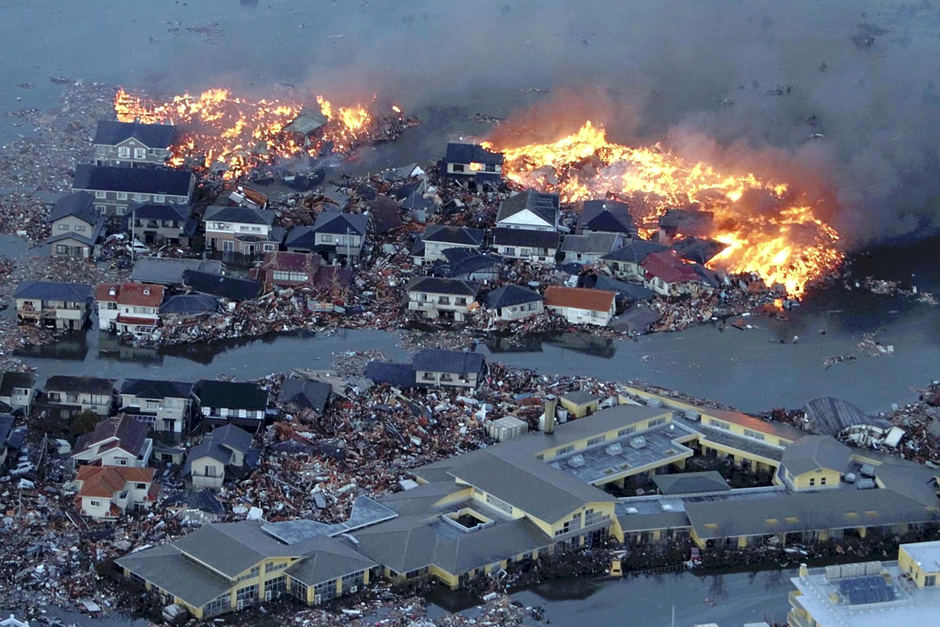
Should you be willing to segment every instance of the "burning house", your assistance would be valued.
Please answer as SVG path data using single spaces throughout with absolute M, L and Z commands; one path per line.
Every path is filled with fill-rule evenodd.
M 503 154 L 496 152 L 492 152 L 480 145 L 456 142 L 447 143 L 445 157 L 438 164 L 441 175 L 451 177 L 460 180 L 471 180 L 478 183 L 485 183 L 498 184 L 502 178 Z

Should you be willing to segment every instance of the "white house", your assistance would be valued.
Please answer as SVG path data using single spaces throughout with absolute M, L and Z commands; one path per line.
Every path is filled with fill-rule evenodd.
M 476 300 L 479 288 L 476 284 L 461 280 L 432 277 L 414 277 L 406 286 L 408 301 L 407 307 L 409 311 L 419 311 L 429 318 L 435 319 L 439 317 L 451 317 L 458 322 L 463 321 L 470 312 L 476 310 L 479 306 Z
M 32 373 L 8 371 L 0 374 L 0 403 L 5 403 L 14 411 L 19 409 L 23 410 L 28 414 L 30 405 L 36 393 L 35 377 Z
M 81 466 L 78 471 L 77 479 L 78 491 L 74 499 L 75 508 L 83 515 L 98 520 L 112 520 L 118 518 L 125 512 L 151 508 L 156 499 L 160 486 L 154 482 L 154 468 L 95 466 Z
M 268 399 L 268 392 L 254 383 L 205 380 L 200 380 L 195 387 L 194 395 L 198 401 L 201 414 L 211 425 L 223 425 L 230 422 L 256 429 L 263 423 Z
M 423 245 L 423 253 L 422 262 L 426 263 L 446 259 L 442 251 L 453 248 L 463 248 L 471 250 L 477 250 L 483 245 L 483 230 L 471 228 L 433 224 L 427 226 L 421 238 Z
M 555 230 L 534 230 L 514 228 L 497 228 L 492 230 L 492 244 L 495 252 L 503 257 L 541 263 L 549 265 L 555 265 L 561 235 Z
M 121 333 L 149 333 L 159 325 L 159 309 L 162 304 L 165 290 L 164 286 L 155 284 L 134 283 L 114 284 L 105 283 L 98 286 L 96 296 L 100 330 Z
M 203 438 L 201 443 L 191 448 L 187 455 L 183 476 L 188 477 L 194 488 L 220 488 L 224 482 L 227 470 L 231 472 L 245 466 L 246 455 L 251 448 L 252 435 L 234 425 L 229 424 L 215 429 Z
M 544 295 L 544 307 L 561 315 L 574 324 L 590 324 L 600 326 L 607 326 L 616 312 L 616 294 L 610 291 L 581 288 L 574 288 L 558 286 L 549 286 Z
M 120 390 L 120 411 L 134 415 L 138 420 L 149 424 L 153 431 L 172 440 L 179 440 L 188 429 L 192 400 L 193 383 L 157 380 L 125 379 Z
M 105 466 L 144 467 L 148 465 L 153 448 L 153 441 L 147 437 L 148 426 L 129 415 L 120 415 L 100 421 L 93 431 L 78 438 L 71 458 L 77 463 Z
M 559 198 L 557 194 L 542 193 L 530 189 L 510 197 L 502 202 L 497 215 L 496 228 L 524 229 L 549 231 L 557 230 L 560 214 Z
M 606 255 L 623 245 L 623 238 L 621 234 L 602 232 L 592 232 L 575 235 L 566 235 L 562 245 L 562 250 L 565 262 L 573 262 L 587 265 L 599 262 Z
M 249 258 L 265 253 L 277 250 L 280 238 L 276 236 L 277 231 L 273 226 L 275 212 L 252 207 L 230 206 L 211 206 L 206 209 L 203 219 L 206 233 L 206 245 L 210 250 L 224 254 L 238 254 Z
M 506 285 L 488 292 L 485 296 L 486 307 L 495 314 L 497 318 L 504 320 L 517 320 L 540 314 L 544 311 L 543 297 L 535 291 L 516 285 Z

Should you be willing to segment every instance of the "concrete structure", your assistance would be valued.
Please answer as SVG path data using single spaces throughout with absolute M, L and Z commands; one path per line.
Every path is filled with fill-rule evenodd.
M 524 421 L 514 416 L 505 416 L 505 417 L 487 422 L 486 427 L 487 434 L 492 438 L 499 442 L 506 442 L 520 437 L 528 432 L 528 424 Z
M 145 124 L 137 122 L 99 121 L 94 140 L 95 165 L 134 167 L 150 167 L 163 166 L 170 155 L 170 149 L 178 135 L 176 127 L 165 124 Z
M 940 541 L 903 544 L 899 547 L 898 565 L 900 570 L 908 575 L 920 589 L 928 588 L 937 588 L 940 584 Z
M 252 451 L 252 435 L 236 426 L 229 424 L 215 429 L 204 437 L 200 443 L 189 450 L 182 476 L 188 479 L 194 488 L 220 488 L 226 479 L 226 474 L 240 476 L 240 470 L 246 468 L 246 458 Z
M 476 353 L 435 349 L 424 349 L 415 354 L 412 364 L 415 374 L 415 383 L 420 386 L 466 388 L 475 388 L 481 383 L 486 371 L 486 363 L 483 355 Z
M 913 553 L 935 554 L 937 541 L 901 545 L 897 565 L 877 561 L 837 565 L 815 569 L 801 565 L 798 576 L 790 579 L 795 588 L 789 595 L 791 609 L 787 616 L 787 624 L 793 627 L 819 627 L 833 625 L 850 625 L 854 627 L 880 627 L 888 625 L 927 625 L 936 623 L 940 604 L 940 587 L 925 585 L 918 577 L 918 570 L 910 558 Z
M 211 206 L 206 209 L 203 219 L 206 235 L 206 246 L 213 253 L 219 253 L 223 255 L 239 255 L 247 261 L 259 255 L 277 250 L 280 241 L 275 235 L 275 230 L 273 226 L 274 212 L 255 208 L 223 206 Z
M 18 285 L 14 293 L 16 303 L 18 322 L 22 324 L 30 324 L 59 329 L 82 330 L 87 324 L 89 311 L 93 297 L 92 289 L 89 285 L 40 281 L 24 281 Z
M 194 395 L 198 402 L 201 415 L 213 426 L 222 425 L 230 422 L 254 429 L 258 429 L 264 421 L 268 398 L 267 392 L 254 383 L 201 380 L 195 386 Z
M 91 259 L 96 256 L 97 248 L 104 231 L 105 221 L 95 210 L 93 196 L 86 192 L 75 192 L 57 200 L 50 214 L 51 236 L 45 241 L 50 247 L 50 256 L 55 257 L 67 257 L 75 259 Z
M 83 411 L 90 411 L 104 417 L 108 416 L 112 408 L 114 389 L 114 381 L 110 379 L 57 375 L 48 378 L 46 382 L 43 402 L 53 408 L 59 409 L 67 415 Z
M 525 287 L 514 285 L 505 285 L 485 294 L 484 300 L 486 307 L 494 313 L 497 318 L 504 320 L 517 320 L 540 314 L 545 310 L 542 296 L 536 292 Z
M 120 412 L 134 416 L 139 421 L 146 423 L 154 433 L 172 441 L 178 441 L 188 432 L 193 400 L 192 393 L 194 385 L 190 383 L 160 380 L 124 379 L 120 391 Z
M 447 144 L 445 157 L 438 164 L 441 175 L 451 177 L 460 180 L 472 180 L 479 183 L 498 183 L 502 177 L 503 154 L 491 152 L 480 145 L 455 142 L 451 142 Z
M 501 203 L 496 219 L 496 228 L 521 229 L 543 231 L 557 231 L 560 214 L 559 196 L 555 194 L 538 192 L 530 189 L 509 197 Z
M 101 215 L 114 216 L 122 216 L 127 214 L 131 203 L 181 204 L 188 206 L 195 186 L 195 178 L 191 172 L 164 168 L 133 168 L 87 165 L 77 165 L 72 186 L 74 191 L 85 191 L 94 195 L 96 211 Z
M 153 441 L 147 437 L 148 426 L 129 415 L 120 415 L 100 421 L 93 431 L 78 438 L 71 457 L 76 463 L 99 466 L 144 467 L 148 465 L 153 449 Z
M 74 500 L 74 506 L 82 515 L 98 520 L 112 520 L 121 516 L 124 512 L 150 509 L 156 500 L 160 486 L 154 482 L 154 468 L 123 468 L 107 466 L 81 466 L 78 471 L 77 480 L 78 490 Z
M 547 288 L 544 295 L 544 302 L 545 308 L 560 315 L 573 324 L 588 324 L 600 326 L 608 325 L 616 312 L 616 296 L 614 292 L 593 289 L 564 287 L 552 285 Z
M 160 324 L 159 309 L 163 302 L 165 289 L 162 285 L 137 283 L 112 284 L 104 283 L 97 287 L 96 296 L 98 311 L 99 329 L 120 334 L 128 333 L 134 335 L 150 333 Z
M 492 245 L 495 252 L 504 257 L 552 265 L 556 264 L 556 258 L 561 240 L 560 235 L 557 231 L 541 230 L 532 230 L 513 228 L 497 228 L 492 230 Z
M 429 318 L 434 319 L 441 317 L 450 318 L 456 321 L 463 321 L 468 314 L 480 307 L 476 300 L 479 290 L 479 285 L 458 279 L 450 279 L 431 277 L 414 277 L 405 287 L 408 300 L 407 306 L 408 310 L 421 312 Z
M 35 375 L 28 372 L 18 372 L 8 371 L 0 374 L 0 403 L 6 404 L 13 411 L 21 410 L 27 414 L 36 392 Z

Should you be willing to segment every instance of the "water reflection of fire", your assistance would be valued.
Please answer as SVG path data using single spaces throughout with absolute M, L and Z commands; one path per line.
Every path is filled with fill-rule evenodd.
M 801 296 L 807 283 L 831 272 L 843 259 L 836 245 L 840 235 L 818 216 L 811 206 L 789 192 L 789 185 L 761 179 L 750 173 L 735 175 L 719 172 L 705 162 L 689 163 L 657 146 L 650 148 L 633 148 L 608 141 L 604 130 L 586 122 L 577 132 L 554 142 L 510 148 L 496 147 L 506 155 L 503 171 L 508 178 L 520 184 L 547 191 L 555 191 L 567 202 L 615 196 L 628 201 L 637 220 L 648 224 L 672 208 L 693 207 L 714 213 L 713 231 L 708 236 L 726 245 L 725 249 L 707 263 L 710 267 L 731 272 L 756 272 L 768 285 L 783 284 L 791 296 Z
M 377 129 L 377 114 L 372 110 L 376 104 L 337 107 L 321 96 L 317 97 L 318 114 L 323 118 L 314 123 L 308 139 L 284 129 L 301 114 L 308 114 L 301 103 L 267 99 L 251 100 L 234 96 L 226 89 L 210 89 L 195 97 L 187 93 L 162 102 L 148 101 L 123 89 L 118 89 L 114 103 L 117 120 L 126 122 L 137 121 L 150 124 L 169 123 L 178 126 L 182 132 L 181 139 L 173 146 L 169 163 L 175 167 L 196 162 L 207 169 L 221 164 L 225 169 L 223 176 L 230 179 L 238 178 L 260 164 L 271 163 L 277 157 L 289 157 L 305 154 L 316 156 L 329 141 L 337 152 L 347 152 L 372 138 Z M 401 110 L 393 106 L 391 116 L 400 118 Z

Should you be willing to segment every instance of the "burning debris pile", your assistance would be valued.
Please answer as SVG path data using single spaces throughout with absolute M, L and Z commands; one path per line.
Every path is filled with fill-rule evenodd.
M 398 106 L 380 107 L 375 100 L 366 105 L 336 106 L 320 95 L 312 106 L 299 101 L 255 100 L 234 96 L 228 89 L 210 89 L 196 96 L 186 93 L 162 102 L 147 99 L 119 88 L 114 98 L 114 110 L 119 121 L 128 122 L 138 121 L 149 124 L 171 124 L 180 127 L 181 134 L 171 151 L 169 162 L 174 167 L 187 166 L 222 171 L 225 179 L 236 179 L 263 165 L 274 164 L 276 160 L 318 156 L 331 151 L 347 153 L 366 143 L 395 139 L 408 126 L 416 124 L 416 120 L 405 117 Z
M 706 163 L 688 163 L 657 145 L 651 148 L 634 148 L 608 141 L 604 130 L 586 122 L 576 133 L 550 143 L 497 148 L 505 154 L 503 174 L 518 184 L 560 194 L 563 202 L 615 197 L 628 202 L 638 221 L 647 228 L 670 209 L 688 209 L 712 214 L 712 229 L 708 235 L 727 247 L 708 262 L 709 267 L 733 273 L 753 271 L 758 273 L 768 286 L 781 282 L 791 296 L 800 296 L 808 283 L 831 272 L 843 259 L 837 247 L 839 233 L 815 215 L 813 207 L 791 192 L 786 184 L 762 180 L 750 173 L 734 175 L 718 171 Z

